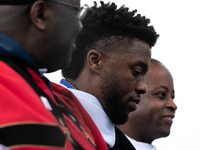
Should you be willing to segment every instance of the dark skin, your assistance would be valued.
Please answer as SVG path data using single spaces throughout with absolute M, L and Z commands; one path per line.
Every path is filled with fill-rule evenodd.
M 138 141 L 147 143 L 151 144 L 154 140 L 159 138 L 168 136 L 170 134 L 170 130 L 177 107 L 173 100 L 175 96 L 173 81 L 173 79 L 170 73 L 167 69 L 163 64 L 157 62 L 153 62 L 148 73 L 147 73 L 145 77 L 147 84 L 148 89 L 147 93 L 141 95 L 141 101 L 138 105 L 137 110 L 129 114 L 129 119 L 127 123 L 118 127 L 121 131 L 130 137 Z
M 23 5 L 6 7 L 7 6 L 0 6 L 0 15 L 1 19 L 0 26 L 0 31 L 4 33 L 19 43 L 27 52 L 32 58 L 35 62 L 39 68 L 47 68 L 49 73 L 66 67 L 67 67 L 71 61 L 71 57 L 73 49 L 73 44 L 75 39 L 81 28 L 79 20 L 76 16 L 77 11 L 70 7 L 63 5 L 55 3 L 41 1 L 37 1 L 32 4 Z M 70 2 L 75 5 L 80 5 L 80 0 L 71 0 L 65 2 Z M 6 16 L 9 14 L 9 17 Z
M 95 50 L 90 50 L 87 55 L 87 58 L 85 66 L 82 72 L 76 80 L 69 80 L 74 86 L 81 90 L 91 94 L 95 96 L 99 101 L 103 107 L 105 111 L 113 123 L 118 124 L 122 124 L 126 122 L 128 118 L 128 114 L 136 109 L 136 105 L 140 100 L 140 94 L 146 93 L 146 83 L 144 77 L 149 68 L 150 63 L 151 51 L 149 45 L 134 38 L 131 45 L 126 46 L 123 44 L 117 46 L 119 47 L 110 46 L 108 51 L 99 52 Z M 133 84 L 126 84 L 131 83 Z M 116 105 L 113 107 L 111 106 Z

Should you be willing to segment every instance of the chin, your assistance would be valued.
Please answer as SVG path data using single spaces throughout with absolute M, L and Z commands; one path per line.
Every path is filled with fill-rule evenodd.
M 128 115 L 124 115 L 126 114 L 122 115 L 112 116 L 110 116 L 110 119 L 112 122 L 113 123 L 116 125 L 120 125 L 125 124 L 128 120 Z
M 170 132 L 170 130 L 163 130 L 161 131 L 160 132 L 160 137 L 165 137 L 169 136 Z

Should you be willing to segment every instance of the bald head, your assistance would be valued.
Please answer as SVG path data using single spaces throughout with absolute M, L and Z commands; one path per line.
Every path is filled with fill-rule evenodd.
M 70 64 L 74 41 L 77 35 L 80 30 L 80 21 L 75 14 L 78 14 L 79 9 L 72 9 L 70 7 L 61 4 L 56 1 L 52 1 L 34 0 L 31 1 L 27 0 L 19 0 L 20 4 L 23 2 L 23 5 L 17 5 L 12 4 L 0 5 L 0 19 L 1 17 L 0 26 L 0 31 L 8 36 L 20 44 L 31 57 L 39 68 L 47 68 L 49 73 L 60 69 L 66 68 Z M 80 4 L 80 0 L 70 0 L 71 4 L 76 5 L 78 8 Z M 9 0 L 8 2 L 19 3 L 13 0 Z
M 152 88 L 150 87 L 155 86 L 156 82 L 158 84 L 162 84 L 161 81 L 171 81 L 171 85 L 173 86 L 173 78 L 171 74 L 167 68 L 159 61 L 154 59 L 151 59 L 151 63 L 150 68 L 146 75 L 145 76 L 146 81 L 148 88 Z
M 27 23 L 24 19 L 29 16 L 29 11 L 30 5 L 21 5 L 17 6 L 9 5 L 0 5 L 0 19 L 1 17 L 0 26 L 0 31 L 10 35 L 12 35 L 11 33 L 17 29 L 17 28 L 19 29 L 25 25 L 23 24 L 27 24 Z

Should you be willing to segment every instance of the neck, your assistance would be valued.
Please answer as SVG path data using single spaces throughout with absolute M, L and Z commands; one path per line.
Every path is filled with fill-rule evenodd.
M 69 79 L 65 79 L 66 81 L 72 85 L 75 89 L 79 90 L 79 89 L 76 85 L 76 81 L 74 80 L 72 80 L 68 78 Z
M 150 135 L 152 134 L 147 131 L 149 130 L 144 130 L 144 127 L 139 128 L 139 126 L 134 126 L 133 123 L 130 127 L 129 124 L 125 124 L 123 125 L 117 126 L 123 133 L 127 135 L 131 138 L 137 141 L 146 143 L 151 144 L 155 138 L 154 138 Z

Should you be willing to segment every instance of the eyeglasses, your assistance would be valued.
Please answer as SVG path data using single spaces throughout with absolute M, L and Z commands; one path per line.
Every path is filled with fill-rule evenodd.
M 79 10 L 77 15 L 77 19 L 78 18 L 81 20 L 85 18 L 83 17 L 85 17 L 87 13 L 88 7 L 89 6 L 85 5 L 82 7 L 78 7 L 80 6 L 76 5 L 66 2 L 59 0 L 47 0 L 47 1 L 56 3 L 68 6 Z

